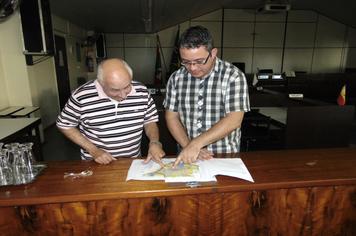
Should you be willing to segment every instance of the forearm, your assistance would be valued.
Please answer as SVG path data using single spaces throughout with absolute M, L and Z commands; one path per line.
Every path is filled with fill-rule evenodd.
M 195 145 L 201 148 L 202 148 L 215 142 L 222 139 L 238 128 L 241 124 L 244 115 L 244 111 L 238 111 L 236 112 L 228 113 L 225 117 L 218 122 L 208 130 L 202 134 L 192 140 L 191 141 L 191 145 Z
M 162 167 L 166 168 L 162 161 L 160 160 L 165 156 L 165 152 L 163 150 L 161 145 L 149 145 L 149 147 L 148 154 L 146 160 L 142 163 L 148 163 L 151 159 L 155 161 L 161 165 Z M 159 130 L 157 124 L 158 123 L 153 122 L 145 125 L 144 124 L 145 132 L 150 141 L 150 143 L 159 142 Z
M 69 139 L 90 153 L 91 153 L 97 150 L 99 148 L 95 146 L 95 145 L 82 135 L 80 131 L 76 128 L 67 129 L 57 128 Z
M 157 124 L 158 123 L 153 122 L 145 125 L 144 126 L 145 132 L 147 136 L 151 143 L 152 142 L 159 142 L 159 130 Z
M 179 114 L 168 110 L 167 109 L 165 115 L 167 127 L 170 132 L 174 138 L 179 144 L 180 146 L 184 148 L 190 141 L 190 140 L 185 131 L 184 128 L 179 119 Z

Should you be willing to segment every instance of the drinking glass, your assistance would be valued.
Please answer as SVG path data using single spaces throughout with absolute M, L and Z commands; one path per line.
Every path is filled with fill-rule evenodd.
M 4 184 L 6 180 L 6 178 L 5 173 L 3 169 L 3 164 L 6 154 L 6 150 L 1 148 L 3 144 L 1 142 L 0 145 L 0 181 L 1 185 L 6 185 Z
M 11 165 L 10 166 L 7 160 L 7 154 L 8 150 L 6 149 L 0 149 L 0 185 L 9 185 L 13 184 L 13 171 Z
M 7 161 L 10 166 L 12 166 L 14 162 L 14 154 L 13 150 L 19 146 L 19 143 L 15 142 L 13 143 L 5 144 L 6 149 L 8 150 L 7 153 Z
M 13 169 L 14 173 L 14 184 L 18 185 L 19 184 L 24 184 L 28 183 L 33 180 L 34 177 L 31 169 L 29 166 L 29 162 L 28 158 L 24 154 L 25 149 L 23 148 L 15 148 L 13 149 L 14 157 Z
M 24 143 L 19 146 L 26 147 L 26 153 L 31 164 L 33 166 L 37 165 L 37 162 L 32 148 L 33 144 L 32 142 L 26 142 L 28 143 Z
M 30 173 L 29 179 L 33 179 L 37 173 L 36 165 L 37 166 L 36 160 L 33 153 L 32 148 L 33 143 L 22 143 L 24 144 L 20 144 L 21 155 L 21 159 L 23 163 L 23 165 L 27 165 L 29 170 L 29 175 Z

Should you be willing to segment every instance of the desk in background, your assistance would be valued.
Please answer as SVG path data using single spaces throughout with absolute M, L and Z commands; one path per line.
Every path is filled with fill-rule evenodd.
M 250 143 L 253 143 L 261 141 L 265 143 L 266 142 L 270 139 L 270 125 L 271 117 L 260 113 L 259 109 L 251 109 L 251 111 L 244 114 L 244 117 L 241 126 L 241 140 L 240 151 L 243 152 L 248 152 L 250 149 Z
M 0 117 L 5 117 L 9 116 L 14 113 L 24 108 L 24 107 L 17 106 L 15 107 L 11 107 L 4 109 L 0 111 Z
M 25 107 L 25 108 L 20 110 L 16 112 L 11 114 L 11 117 L 26 117 L 26 115 L 29 119 L 30 117 L 30 115 L 36 111 L 40 109 L 40 107 Z
M 353 124 L 355 108 L 353 105 L 346 105 L 344 106 L 324 106 L 292 107 L 288 109 L 287 122 L 285 140 L 285 149 L 296 149 L 319 148 L 349 147 L 351 133 L 353 128 Z
M 9 119 L 3 118 L 5 119 L 0 119 L 0 142 L 3 142 L 5 144 L 17 141 L 20 142 L 26 142 L 30 141 L 34 143 L 33 150 L 37 160 L 39 161 L 43 161 L 41 142 L 40 135 L 39 126 L 41 123 L 41 118 L 29 118 Z M 35 130 L 35 135 L 31 136 L 32 130 Z
M 352 235 L 356 230 L 356 218 L 355 203 L 356 195 L 355 148 L 324 149 L 256 152 L 229 154 L 214 154 L 218 158 L 241 158 L 254 179 L 254 183 L 227 176 L 217 176 L 219 186 L 203 186 L 195 188 L 181 187 L 171 187 L 163 181 L 131 181 L 125 182 L 128 170 L 132 162 L 132 158 L 121 158 L 108 165 L 101 165 L 91 161 L 72 161 L 48 162 L 48 167 L 39 175 L 35 181 L 25 186 L 4 186 L 0 192 L 0 229 L 3 235 L 21 235 L 24 231 L 35 235 L 118 235 L 250 235 Z M 94 171 L 94 175 L 72 180 L 63 178 L 64 172 L 80 172 L 90 167 Z
M 287 122 L 287 114 L 288 108 L 286 107 L 252 107 L 252 109 L 256 109 L 259 110 L 260 113 L 266 116 L 272 117 L 270 118 L 275 121 L 278 125 L 285 126 Z
M 271 124 L 274 124 L 283 129 L 284 148 L 287 149 L 299 149 L 322 148 L 349 147 L 351 133 L 353 125 L 355 107 L 351 105 L 339 106 L 304 106 L 285 108 L 287 107 L 252 107 L 258 110 L 263 115 L 271 117 Z
M 251 107 L 251 112 L 247 112 L 244 117 L 241 128 L 241 152 L 255 151 L 270 150 L 279 150 L 284 149 L 284 140 L 286 124 L 287 114 L 288 107 Z

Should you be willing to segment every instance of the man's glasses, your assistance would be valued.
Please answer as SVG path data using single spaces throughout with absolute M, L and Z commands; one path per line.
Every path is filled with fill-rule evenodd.
M 187 61 L 181 59 L 181 65 L 186 66 L 204 66 L 207 62 L 209 58 L 211 55 L 211 53 L 209 53 L 209 54 L 205 61 L 201 60 L 196 60 L 194 63 Z

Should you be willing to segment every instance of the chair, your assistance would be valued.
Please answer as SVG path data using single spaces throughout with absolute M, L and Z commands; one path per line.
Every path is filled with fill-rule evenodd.
M 250 112 L 246 112 L 244 116 L 244 118 L 241 125 L 241 143 L 242 143 L 241 147 L 242 151 L 244 151 L 248 152 L 250 143 L 253 142 L 263 140 L 268 140 L 270 136 L 270 122 L 271 118 L 260 113 L 258 109 L 256 110 L 251 110 Z

